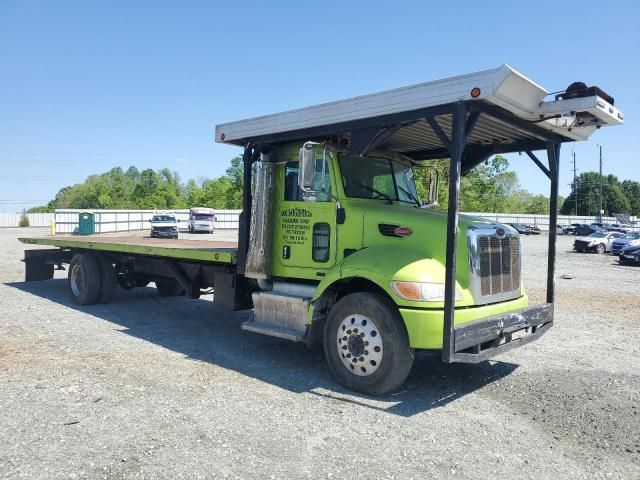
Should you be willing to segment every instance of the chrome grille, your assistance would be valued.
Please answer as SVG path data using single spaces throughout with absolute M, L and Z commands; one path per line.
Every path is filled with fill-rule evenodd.
M 503 293 L 512 292 L 520 288 L 520 245 L 518 237 L 512 236 L 501 238 L 494 236 L 479 236 L 478 241 L 480 292 L 482 296 L 493 295 Z

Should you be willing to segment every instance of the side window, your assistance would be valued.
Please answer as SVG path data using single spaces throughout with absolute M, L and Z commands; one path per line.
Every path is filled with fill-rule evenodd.
M 316 161 L 316 166 L 314 178 L 314 189 L 319 193 L 310 194 L 307 196 L 308 200 L 322 202 L 326 202 L 331 201 L 331 183 L 329 170 L 327 165 L 323 175 L 323 162 L 321 158 Z M 324 192 L 323 189 L 323 182 L 324 184 Z
M 284 201 L 303 201 L 303 193 L 300 189 L 298 185 L 298 178 L 299 166 L 298 162 L 288 162 L 285 167 L 285 186 Z
M 331 185 L 328 167 L 325 171 L 323 177 L 323 164 L 322 160 L 316 160 L 316 170 L 314 176 L 314 189 L 318 193 L 306 193 L 301 191 L 298 185 L 299 167 L 299 162 L 288 162 L 285 167 L 284 201 L 311 201 L 324 202 L 331 201 Z M 324 182 L 325 192 L 322 191 L 323 181 L 324 177 Z
M 317 223 L 313 225 L 312 248 L 312 257 L 313 261 L 323 263 L 327 262 L 329 260 L 330 252 L 330 225 L 327 223 Z

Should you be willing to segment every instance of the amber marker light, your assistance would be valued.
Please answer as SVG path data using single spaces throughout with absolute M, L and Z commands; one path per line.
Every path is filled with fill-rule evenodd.
M 475 87 L 471 90 L 470 94 L 472 98 L 476 98 L 480 96 L 481 92 L 480 88 L 479 87 Z
M 392 287 L 400 297 L 409 300 L 419 301 L 422 297 L 420 286 L 419 284 L 414 282 L 409 282 L 397 281 L 392 283 Z

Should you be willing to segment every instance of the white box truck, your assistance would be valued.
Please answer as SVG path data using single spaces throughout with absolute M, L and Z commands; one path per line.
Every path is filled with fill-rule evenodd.
M 216 218 L 214 210 L 210 208 L 199 207 L 197 208 L 191 208 L 189 212 L 189 233 L 204 232 L 211 234 L 213 233 Z

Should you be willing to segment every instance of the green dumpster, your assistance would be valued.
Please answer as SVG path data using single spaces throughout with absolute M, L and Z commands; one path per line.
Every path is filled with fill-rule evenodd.
M 95 214 L 90 212 L 83 212 L 79 214 L 79 231 L 78 231 L 80 235 L 91 235 L 95 233 Z

